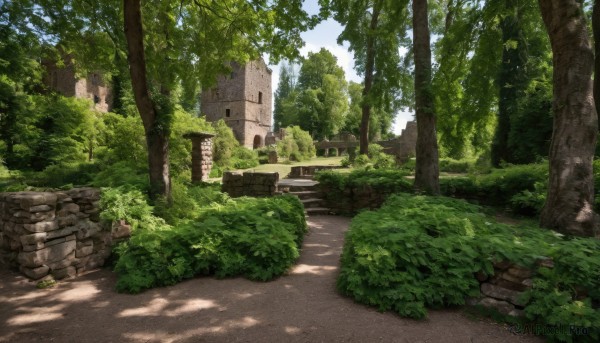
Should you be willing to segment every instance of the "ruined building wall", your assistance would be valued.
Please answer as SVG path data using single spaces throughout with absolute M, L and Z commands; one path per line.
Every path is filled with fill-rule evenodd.
M 201 112 L 206 115 L 207 120 L 212 122 L 222 119 L 231 127 L 239 143 L 249 148 L 264 146 L 265 138 L 271 127 L 272 119 L 272 93 L 271 82 L 272 72 L 262 60 L 249 62 L 244 67 L 232 62 L 232 74 L 220 76 L 215 87 L 211 89 L 203 91 L 201 95 Z
M 94 109 L 103 112 L 109 112 L 112 108 L 112 94 L 110 89 L 100 73 L 88 73 L 87 78 L 81 78 L 76 75 L 75 68 L 67 56 L 64 67 L 59 67 L 54 63 L 47 61 L 42 63 L 47 71 L 43 81 L 49 89 L 57 92 L 65 96 L 91 100 L 94 104 Z

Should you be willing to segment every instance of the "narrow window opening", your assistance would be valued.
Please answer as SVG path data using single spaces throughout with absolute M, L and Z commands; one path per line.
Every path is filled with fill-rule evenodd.
M 258 95 L 258 103 L 261 104 L 262 104 L 262 94 L 263 96 L 262 92 L 259 92 Z
M 226 109 L 226 115 L 225 113 L 226 117 L 230 117 L 231 113 L 230 109 Z

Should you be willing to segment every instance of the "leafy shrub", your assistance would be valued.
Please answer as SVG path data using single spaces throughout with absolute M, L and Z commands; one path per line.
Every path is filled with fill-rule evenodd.
M 510 206 L 513 212 L 520 214 L 533 216 L 534 215 L 538 215 L 541 211 L 544 205 L 546 200 L 547 190 L 547 182 L 536 182 L 533 191 L 525 190 L 511 197 L 510 202 Z
M 577 340 L 593 342 L 600 338 L 600 311 L 597 307 L 600 296 L 600 261 L 597 257 L 600 240 L 578 238 L 566 239 L 549 231 L 533 227 L 516 227 L 498 223 L 482 214 L 480 207 L 451 198 L 402 195 L 393 195 L 379 211 L 363 212 L 354 218 L 347 234 L 341 261 L 341 270 L 337 285 L 339 291 L 363 303 L 378 307 L 382 311 L 391 310 L 408 317 L 423 318 L 427 313 L 426 308 L 464 304 L 465 298 L 479 295 L 479 284 L 473 273 L 482 272 L 491 276 L 494 272 L 492 261 L 508 261 L 534 270 L 533 288 L 524 294 L 523 299 L 528 301 L 524 311 L 528 320 L 544 325 L 556 325 L 568 323 L 588 331 L 589 336 L 576 336 Z M 539 267 L 536 261 L 543 256 L 553 258 L 554 268 Z M 571 342 L 573 336 L 558 336 L 552 338 Z
M 353 164 L 354 167 L 358 168 L 365 167 L 370 164 L 370 157 L 369 159 L 368 155 L 362 154 L 358 156 L 357 156 L 354 161 Z
M 302 161 L 307 160 L 315 156 L 316 150 L 312 138 L 309 133 L 303 130 L 298 126 L 291 126 L 285 129 L 285 137 L 277 143 L 277 149 L 279 157 L 289 158 L 296 161 Z
M 345 168 L 349 168 L 352 164 L 352 163 L 349 158 L 349 157 L 345 156 L 347 157 L 342 158 L 342 160 L 340 162 L 341 166 Z
M 131 225 L 134 230 L 142 223 L 146 224 L 151 222 L 154 223 L 156 221 L 152 214 L 153 208 L 148 205 L 146 196 L 140 190 L 134 189 L 127 189 L 122 186 L 117 188 L 103 188 L 101 196 L 100 205 L 101 211 L 100 216 L 102 220 L 111 221 L 124 220 Z
M 440 158 L 439 161 L 439 168 L 440 172 L 459 173 L 466 173 L 473 169 L 476 161 L 470 160 L 465 159 L 457 160 L 450 158 Z
M 254 151 L 241 146 L 239 146 L 234 149 L 232 157 L 232 163 L 233 168 L 238 169 L 246 169 L 255 167 L 259 165 L 258 153 Z
M 149 185 L 147 169 L 143 168 L 139 168 L 127 161 L 122 161 L 111 165 L 105 169 L 96 174 L 93 179 L 92 184 L 97 187 L 120 187 L 133 188 L 145 191 L 149 189 Z
M 242 198 L 228 201 L 226 206 L 214 206 L 202 212 L 197 219 L 175 227 L 168 226 L 152 230 L 137 230 L 129 241 L 116 248 L 119 258 L 115 269 L 119 275 L 116 290 L 135 293 L 148 288 L 173 284 L 194 275 L 213 274 L 219 277 L 243 275 L 250 279 L 266 281 L 282 274 L 290 267 L 299 255 L 298 249 L 307 228 L 301 203 L 295 196 L 281 196 L 272 198 Z
M 186 221 L 198 218 L 202 210 L 210 206 L 217 204 L 224 204 L 228 202 L 229 198 L 227 194 L 220 191 L 220 184 L 212 184 L 206 183 L 190 185 L 177 179 L 172 182 L 171 204 L 164 199 L 159 199 L 156 204 L 155 209 L 155 213 L 171 225 L 177 225 Z
M 63 188 L 68 185 L 75 186 L 82 186 L 90 184 L 95 174 L 99 172 L 100 168 L 99 164 L 87 162 L 62 162 L 62 163 L 50 165 L 41 172 L 36 174 L 36 184 L 42 186 L 58 188 Z

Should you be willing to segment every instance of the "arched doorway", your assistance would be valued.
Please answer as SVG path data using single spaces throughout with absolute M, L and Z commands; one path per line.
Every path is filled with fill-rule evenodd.
M 257 149 L 263 146 L 262 142 L 262 137 L 260 135 L 256 135 L 254 138 L 253 143 L 253 148 L 256 149 Z

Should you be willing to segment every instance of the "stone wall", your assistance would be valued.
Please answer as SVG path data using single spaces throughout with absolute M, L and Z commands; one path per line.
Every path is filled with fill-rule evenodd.
M 105 260 L 110 254 L 113 240 L 127 238 L 131 232 L 129 226 L 122 222 L 111 225 L 102 225 L 99 218 L 100 210 L 99 206 L 100 190 L 91 188 L 80 188 L 62 192 L 20 192 L 0 193 L 0 263 L 18 268 L 23 274 L 32 279 L 37 280 L 49 275 L 57 279 L 74 276 L 103 265 Z
M 374 189 L 368 185 L 364 185 L 353 187 L 346 187 L 342 190 L 335 188 L 331 188 L 325 185 L 319 184 L 320 190 L 324 197 L 324 206 L 331 209 L 331 213 L 345 215 L 354 215 L 363 209 L 377 209 L 384 203 L 388 196 L 398 192 L 393 189 Z
M 482 273 L 475 276 L 480 283 L 481 296 L 478 298 L 467 299 L 467 304 L 472 305 L 477 305 L 494 310 L 502 314 L 517 317 L 523 317 L 523 309 L 527 304 L 520 299 L 521 295 L 526 291 L 532 287 L 533 282 L 531 278 L 534 272 L 531 269 L 522 267 L 507 261 L 494 262 L 494 276 L 488 277 Z M 553 268 L 553 260 L 546 258 L 538 259 L 538 265 L 549 268 Z
M 288 178 L 295 178 L 310 177 L 314 176 L 317 172 L 325 170 L 330 170 L 343 168 L 339 166 L 292 166 Z
M 224 172 L 222 182 L 222 191 L 228 193 L 231 197 L 250 196 L 260 197 L 263 196 L 273 196 L 278 192 L 277 185 L 279 178 L 279 173 L 264 173 L 242 172 L 237 172 Z

